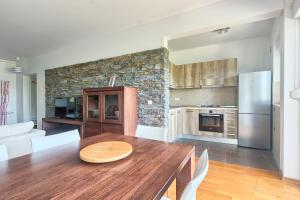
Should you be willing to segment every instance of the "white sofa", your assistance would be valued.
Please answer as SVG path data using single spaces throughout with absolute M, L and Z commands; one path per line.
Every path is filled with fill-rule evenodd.
M 31 140 L 31 138 L 45 136 L 45 131 L 41 130 L 33 129 L 34 125 L 35 124 L 32 121 L 28 122 L 9 125 L 0 126 L 0 145 L 4 145 L 7 147 L 8 157 L 9 159 L 32 153 Z

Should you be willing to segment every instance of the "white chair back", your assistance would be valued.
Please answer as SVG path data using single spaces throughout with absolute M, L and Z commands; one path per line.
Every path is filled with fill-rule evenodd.
M 62 133 L 49 136 L 41 137 L 34 137 L 31 139 L 32 147 L 32 151 L 35 152 L 36 152 L 59 146 L 70 143 L 75 142 L 80 140 L 80 138 L 78 130 L 73 130 L 71 131 L 70 131 Z
M 198 161 L 197 167 L 196 167 L 193 178 L 188 184 L 185 188 L 183 193 L 180 199 L 183 200 L 196 200 L 196 196 L 197 190 L 200 185 L 203 181 L 208 171 L 209 164 L 208 153 L 206 148 L 202 153 Z
M 0 161 L 3 161 L 8 160 L 8 154 L 7 149 L 5 145 L 0 145 Z

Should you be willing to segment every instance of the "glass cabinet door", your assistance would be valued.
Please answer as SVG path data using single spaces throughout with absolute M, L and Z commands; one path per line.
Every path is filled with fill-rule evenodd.
M 92 121 L 96 121 L 100 120 L 100 101 L 99 94 L 97 93 L 90 93 L 92 94 L 88 94 L 86 98 L 87 98 L 87 119 Z
M 116 91 L 108 91 L 110 92 L 105 92 L 103 93 L 104 103 L 104 121 L 116 122 L 120 122 L 121 120 L 120 100 L 120 92 Z

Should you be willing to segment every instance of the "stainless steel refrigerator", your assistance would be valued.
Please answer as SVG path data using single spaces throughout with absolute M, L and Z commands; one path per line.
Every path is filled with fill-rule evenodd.
M 260 71 L 262 72 L 242 73 L 239 74 L 239 92 L 238 96 L 239 112 L 238 123 L 239 127 L 238 136 L 238 142 L 239 146 L 270 150 L 271 148 L 271 133 L 272 111 L 272 76 L 271 71 Z

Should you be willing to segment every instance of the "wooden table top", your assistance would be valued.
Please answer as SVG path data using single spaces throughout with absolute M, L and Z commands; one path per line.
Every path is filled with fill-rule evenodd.
M 1 199 L 99 199 L 135 199 L 139 200 L 148 199 L 160 199 L 176 176 L 191 158 L 194 153 L 194 147 L 188 145 L 169 143 L 158 141 L 144 139 L 116 134 L 104 134 L 99 136 L 89 137 L 78 142 L 48 150 L 31 154 L 0 163 L 0 195 Z M 109 140 L 123 141 L 133 145 L 133 150 L 132 154 L 121 160 L 109 163 L 97 164 L 91 164 L 80 160 L 79 155 L 79 151 L 84 147 L 91 144 L 103 141 L 111 141 Z

